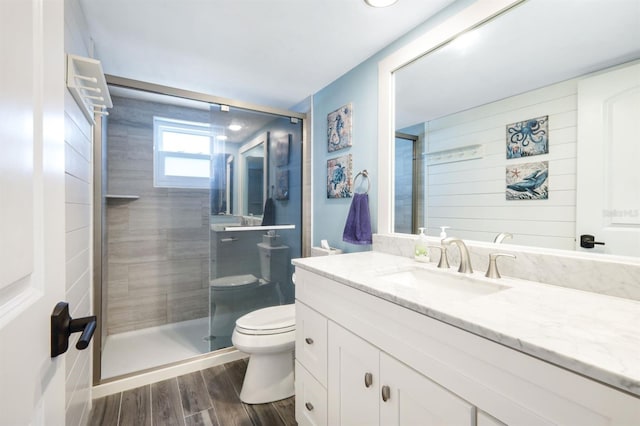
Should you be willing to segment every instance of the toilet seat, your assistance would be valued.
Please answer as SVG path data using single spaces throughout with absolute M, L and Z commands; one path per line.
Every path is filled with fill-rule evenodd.
M 265 308 L 254 311 L 239 318 L 236 322 L 236 332 L 249 335 L 270 335 L 290 332 L 295 330 L 295 305 L 291 304 L 289 305 L 282 305 Z
M 259 283 L 259 279 L 251 274 L 246 274 L 244 275 L 235 275 L 222 277 L 210 280 L 210 287 L 216 290 L 229 290 L 234 289 L 241 286 L 246 286 L 255 284 L 257 286 Z

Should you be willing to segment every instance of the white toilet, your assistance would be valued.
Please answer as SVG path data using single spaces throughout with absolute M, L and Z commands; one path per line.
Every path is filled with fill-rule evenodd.
M 289 304 L 260 309 L 245 315 L 238 319 L 231 339 L 237 349 L 250 355 L 249 362 L 240 395 L 242 401 L 249 404 L 258 404 L 271 402 L 294 396 L 294 357 L 295 335 L 295 304 Z
M 290 258 L 289 246 L 283 245 L 271 245 L 263 243 L 257 243 L 260 259 L 260 279 L 251 274 L 227 276 L 210 280 L 210 322 L 211 350 L 227 347 L 232 344 L 230 338 L 237 319 L 248 313 L 267 306 L 280 305 L 282 301 L 280 286 L 288 277 Z

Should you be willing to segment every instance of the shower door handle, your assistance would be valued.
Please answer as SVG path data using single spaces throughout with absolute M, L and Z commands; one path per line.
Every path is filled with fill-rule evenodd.
M 82 333 L 76 345 L 77 349 L 82 350 L 87 348 L 95 331 L 97 323 L 97 316 L 90 316 L 74 319 L 70 317 L 68 303 L 64 302 L 59 302 L 55 307 L 51 316 L 51 358 L 56 357 L 66 352 L 68 348 L 69 338 L 72 333 L 81 332 Z

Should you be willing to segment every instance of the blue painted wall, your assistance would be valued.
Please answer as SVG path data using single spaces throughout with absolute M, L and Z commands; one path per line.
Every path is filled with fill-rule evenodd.
M 332 247 L 336 247 L 348 251 L 359 251 L 371 249 L 370 245 L 360 246 L 343 242 L 342 234 L 352 198 L 327 199 L 327 160 L 347 154 L 352 154 L 352 178 L 361 170 L 367 169 L 371 176 L 377 176 L 377 66 L 371 67 L 365 63 L 314 95 L 312 133 L 313 131 L 313 203 L 314 207 L 313 226 L 314 230 L 312 241 L 314 246 L 320 246 L 320 239 L 327 239 Z M 327 114 L 352 101 L 353 113 L 352 147 L 329 153 L 327 149 Z M 377 196 L 374 179 L 369 195 L 372 228 L 376 230 Z M 373 87 L 373 97 L 371 92 Z
M 352 252 L 370 250 L 370 245 L 359 246 L 341 241 L 346 219 L 352 199 L 326 199 L 327 175 L 326 164 L 328 159 L 351 153 L 353 160 L 353 178 L 360 170 L 367 169 L 370 175 L 371 187 L 369 194 L 371 219 L 373 232 L 377 231 L 377 211 L 378 193 L 377 189 L 378 165 L 378 120 L 378 62 L 394 51 L 414 40 L 428 30 L 441 23 L 453 14 L 475 2 L 471 0 L 462 0 L 453 4 L 422 24 L 415 28 L 327 86 L 313 95 L 312 130 L 313 212 L 312 246 L 320 246 L 320 239 L 327 239 L 332 247 L 337 247 L 346 252 Z M 329 153 L 327 149 L 327 114 L 350 102 L 353 104 L 353 147 Z

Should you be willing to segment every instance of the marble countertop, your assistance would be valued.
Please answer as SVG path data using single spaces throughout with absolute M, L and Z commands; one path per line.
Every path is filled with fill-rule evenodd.
M 505 277 L 497 280 L 485 278 L 483 272 L 475 272 L 472 278 L 464 278 L 507 286 L 507 289 L 484 295 L 453 300 L 450 296 L 441 294 L 437 291 L 411 282 L 403 283 L 389 281 L 383 275 L 415 267 L 424 268 L 436 274 L 460 274 L 454 269 L 444 271 L 436 268 L 435 264 L 422 264 L 408 258 L 370 251 L 343 255 L 293 259 L 294 265 L 478 335 L 640 397 L 640 302 L 578 290 Z

